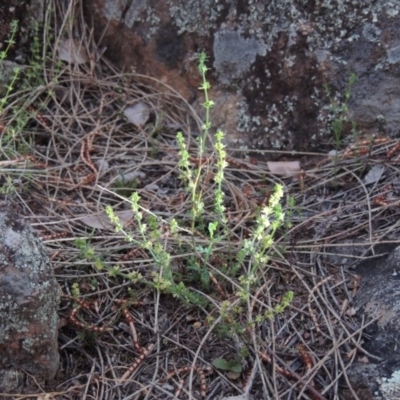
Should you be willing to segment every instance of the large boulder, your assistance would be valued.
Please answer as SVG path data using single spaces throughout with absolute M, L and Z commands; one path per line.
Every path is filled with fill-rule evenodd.
M 210 78 L 214 86 L 211 96 L 216 102 L 212 121 L 227 133 L 231 145 L 253 149 L 309 150 L 332 140 L 331 122 L 340 110 L 340 106 L 345 100 L 350 73 L 354 72 L 357 77 L 349 104 L 351 118 L 356 121 L 362 134 L 397 134 L 400 114 L 400 90 L 396 89 L 400 71 L 400 2 L 377 0 L 352 1 L 334 0 L 309 1 L 305 0 L 238 1 L 192 0 L 137 0 L 131 1 L 89 0 L 84 2 L 86 19 L 93 27 L 99 48 L 106 49 L 106 55 L 122 68 L 153 76 L 177 90 L 190 101 L 195 101 L 198 91 L 198 75 L 194 56 L 202 49 L 209 55 L 213 74 Z M 344 127 L 343 135 L 351 132 L 351 122 Z M 330 96 L 326 94 L 325 85 L 330 86 Z
M 41 241 L 28 224 L 11 211 L 5 203 L 0 203 L 0 392 L 8 392 L 16 390 L 21 383 L 21 370 L 30 373 L 39 382 L 52 379 L 56 374 L 59 364 L 59 357 L 57 341 L 58 333 L 57 328 L 58 318 L 57 313 L 60 297 L 60 291 L 45 249 Z

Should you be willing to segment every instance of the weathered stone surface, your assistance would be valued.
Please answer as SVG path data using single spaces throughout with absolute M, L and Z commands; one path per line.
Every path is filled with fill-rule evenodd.
M 59 363 L 59 358 L 57 342 L 57 311 L 60 298 L 60 290 L 55 278 L 45 249 L 40 240 L 27 223 L 21 220 L 3 202 L 0 206 L 0 392 L 13 391 L 20 381 L 17 369 L 25 370 L 34 376 L 39 381 L 52 379 L 57 371 Z
M 361 275 L 363 284 L 356 296 L 355 307 L 360 318 L 364 315 L 367 322 L 373 318 L 377 318 L 376 322 L 365 329 L 365 339 L 363 346 L 368 352 L 380 358 L 382 362 L 371 358 L 367 364 L 361 362 L 354 364 L 348 372 L 349 377 L 353 387 L 361 394 L 363 399 L 387 400 L 398 399 L 400 395 L 400 361 L 399 354 L 400 332 L 400 293 L 399 289 L 400 275 L 400 247 L 396 247 L 389 255 L 379 262 L 375 261 L 362 262 L 356 269 L 357 273 Z
M 235 0 L 169 0 L 162 2 L 155 0 L 89 0 L 84 2 L 87 21 L 94 26 L 99 46 L 107 48 L 106 55 L 123 68 L 154 76 L 170 85 L 192 102 L 198 94 L 198 80 L 194 57 L 199 50 L 205 50 L 210 57 L 210 64 L 213 68 L 212 83 L 216 85 L 211 95 L 218 105 L 229 103 L 229 110 L 215 108 L 213 121 L 226 132 L 232 144 L 252 148 L 309 150 L 332 138 L 330 121 L 335 117 L 323 84 L 331 86 L 331 100 L 341 103 L 351 71 L 358 75 L 350 105 L 351 115 L 365 134 L 376 134 L 379 130 L 396 136 L 399 124 L 400 92 L 396 87 L 400 72 L 400 4 L 394 1 L 374 0 L 355 1 L 347 0 L 286 0 Z M 344 132 L 350 132 L 349 123 Z

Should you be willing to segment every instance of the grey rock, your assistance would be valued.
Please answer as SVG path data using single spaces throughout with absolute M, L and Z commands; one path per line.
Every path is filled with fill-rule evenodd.
M 210 95 L 217 106 L 212 110 L 212 120 L 216 128 L 220 128 L 226 133 L 230 146 L 252 149 L 310 150 L 332 141 L 331 121 L 338 116 L 331 103 L 343 104 L 350 74 L 354 72 L 357 77 L 350 100 L 348 120 L 344 127 L 343 136 L 351 135 L 351 122 L 355 121 L 365 136 L 381 132 L 394 136 L 398 134 L 400 102 L 400 91 L 396 88 L 400 73 L 400 2 L 379 0 L 365 0 L 361 2 L 337 0 L 324 0 L 316 2 L 288 0 L 259 1 L 169 0 L 162 2 L 154 0 L 116 1 L 110 0 L 87 0 L 84 5 L 87 21 L 92 25 L 100 47 L 107 49 L 105 54 L 122 68 L 153 76 L 177 90 L 200 110 L 202 100 L 197 98 L 199 82 L 194 56 L 202 49 L 210 56 L 209 64 L 212 89 Z M 326 83 L 330 89 L 330 99 L 323 87 Z M 229 98 L 229 110 L 218 105 L 227 103 Z
M 237 31 L 216 32 L 213 49 L 215 56 L 214 66 L 217 72 L 220 76 L 220 82 L 226 85 L 230 85 L 235 81 L 241 78 L 250 68 L 255 61 L 257 55 L 265 55 L 266 53 L 265 45 L 259 40 L 252 38 L 246 39 Z
M 380 260 L 371 260 L 361 263 L 356 267 L 356 271 L 362 278 L 363 283 L 355 298 L 355 308 L 358 316 L 365 316 L 367 322 L 373 319 L 377 319 L 374 323 L 366 328 L 363 348 L 377 358 L 370 358 L 367 364 L 359 362 L 354 364 L 347 372 L 352 386 L 358 394 L 362 394 L 361 399 L 388 400 L 394 400 L 400 397 L 400 361 L 399 354 L 400 332 L 400 293 L 399 289 L 400 277 L 400 246 L 394 249 L 389 255 Z
M 0 392 L 13 391 L 20 382 L 18 369 L 28 372 L 34 376 L 37 381 L 50 380 L 55 376 L 59 365 L 59 357 L 57 341 L 58 335 L 57 327 L 58 319 L 57 313 L 60 297 L 60 290 L 44 247 L 37 235 L 30 226 L 9 209 L 3 202 L 0 206 Z

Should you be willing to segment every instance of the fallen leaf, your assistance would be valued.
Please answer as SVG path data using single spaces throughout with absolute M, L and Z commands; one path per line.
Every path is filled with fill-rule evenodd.
M 226 373 L 227 377 L 233 380 L 235 380 L 239 378 L 241 374 L 242 373 L 230 371 Z
M 385 170 L 385 166 L 380 164 L 373 166 L 364 178 L 364 184 L 369 184 L 377 182 L 381 177 Z
M 81 42 L 77 40 L 73 39 L 67 39 L 60 42 L 57 49 L 58 51 L 58 56 L 60 60 L 68 62 L 74 64 L 83 64 L 88 62 L 89 60 L 87 53 Z
M 336 150 L 331 150 L 328 152 L 328 156 L 332 157 L 336 157 L 338 155 L 338 151 Z
M 198 321 L 193 324 L 193 328 L 197 330 L 201 328 L 202 324 L 200 321 Z
M 268 161 L 267 164 L 269 169 L 271 173 L 279 175 L 285 175 L 290 176 L 295 175 L 301 172 L 300 163 L 299 161 L 279 161 L 281 162 Z
M 121 171 L 121 175 L 124 181 L 130 181 L 136 178 L 142 179 L 146 178 L 146 173 L 139 171 L 134 171 L 127 173 L 122 173 Z
M 345 313 L 347 316 L 351 317 L 355 315 L 356 315 L 356 311 L 354 307 L 352 307 L 348 309 L 347 310 Z
M 88 226 L 96 229 L 105 230 L 114 229 L 115 225 L 111 221 L 106 213 L 100 213 L 102 214 L 90 215 L 81 218 L 81 221 Z M 123 210 L 121 211 L 116 211 L 115 214 L 120 220 L 120 221 L 124 227 L 133 217 L 133 210 Z
M 100 159 L 96 161 L 96 165 L 97 165 L 99 173 L 101 171 L 107 171 L 109 169 L 109 165 L 108 161 L 103 159 Z
M 134 105 L 129 107 L 128 107 L 124 110 L 124 114 L 128 120 L 128 121 L 132 123 L 138 127 L 142 127 L 148 120 L 150 115 L 150 107 L 146 104 L 142 102 L 139 102 Z

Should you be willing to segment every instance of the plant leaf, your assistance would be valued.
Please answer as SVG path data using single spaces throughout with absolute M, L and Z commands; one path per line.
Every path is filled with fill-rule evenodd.
M 242 371 L 242 367 L 240 361 L 238 360 L 231 360 L 229 361 L 221 358 L 217 358 L 212 361 L 212 365 L 218 369 L 240 373 Z

